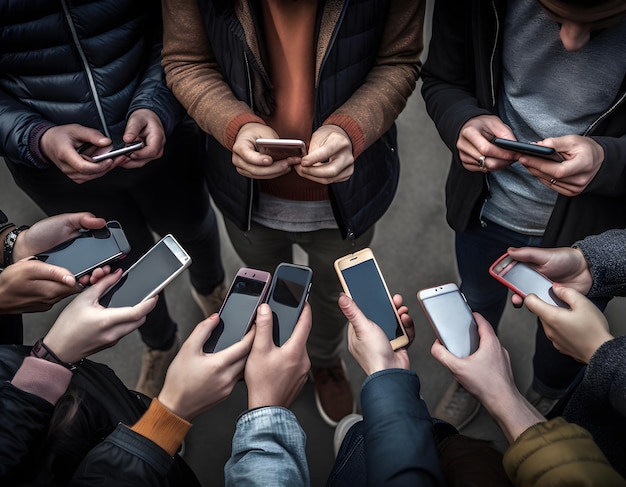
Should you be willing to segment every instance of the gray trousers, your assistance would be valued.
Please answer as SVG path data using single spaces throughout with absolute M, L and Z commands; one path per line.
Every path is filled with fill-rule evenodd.
M 334 364 L 340 354 L 345 327 L 347 322 L 337 303 L 342 288 L 333 266 L 336 259 L 370 245 L 374 234 L 374 226 L 356 240 L 343 240 L 338 229 L 321 230 L 309 232 L 288 232 L 272 229 L 253 222 L 250 231 L 244 232 L 228 219 L 224 218 L 226 228 L 234 248 L 246 266 L 273 273 L 276 266 L 282 262 L 293 262 L 293 245 L 297 244 L 307 253 L 309 260 L 308 264 L 313 271 L 312 285 L 309 298 L 313 317 L 313 324 L 307 347 L 312 366 L 316 368 L 325 368 Z

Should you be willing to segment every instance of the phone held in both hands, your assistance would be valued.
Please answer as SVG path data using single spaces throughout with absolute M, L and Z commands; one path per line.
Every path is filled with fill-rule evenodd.
M 467 357 L 477 350 L 479 343 L 478 329 L 472 312 L 463 294 L 454 282 L 418 291 L 417 298 L 437 337 L 444 346 L 453 354 L 461 358 Z
M 240 341 L 249 330 L 255 319 L 258 306 L 263 303 L 270 284 L 271 276 L 269 272 L 248 268 L 241 268 L 237 273 L 230 287 L 226 297 L 219 312 L 220 322 L 202 348 L 205 353 L 213 353 L 218 352 Z
M 545 302 L 552 305 L 563 307 L 569 309 L 569 306 L 555 295 L 552 288 L 553 282 L 545 276 L 525 263 L 516 261 L 506 252 L 492 264 L 489 269 L 489 273 L 495 278 L 514 292 L 524 298 L 529 294 L 534 293 Z
M 334 266 L 345 293 L 351 297 L 367 318 L 381 327 L 389 339 L 394 350 L 409 345 L 409 338 L 404 328 L 374 255 L 370 248 L 365 248 L 359 251 L 340 258 L 335 261 Z
M 118 282 L 105 291 L 98 301 L 102 306 L 110 308 L 133 306 L 145 301 L 159 293 L 191 264 L 191 258 L 183 248 L 172 235 L 166 235 L 128 269 L 122 275 Z
M 121 147 L 115 148 L 100 154 L 95 153 L 101 149 L 91 144 L 87 144 L 77 149 L 79 153 L 90 158 L 92 162 L 100 162 L 104 160 L 117 157 L 123 155 L 127 155 L 144 147 L 144 141 L 137 141 Z
M 311 286 L 313 272 L 309 267 L 305 266 L 287 263 L 280 263 L 275 270 L 266 300 L 272 310 L 273 318 L 273 337 L 275 345 L 282 346 L 290 337 L 303 309 L 304 305 L 308 298 Z
M 130 246 L 125 234 L 119 222 L 115 221 L 108 221 L 104 228 L 91 230 L 81 230 L 80 235 L 44 252 L 37 254 L 35 259 L 68 269 L 77 279 L 91 272 L 97 268 L 113 262 L 125 257 L 130 251 Z
M 553 148 L 543 146 L 535 144 L 500 138 L 494 138 L 491 142 L 498 147 L 536 157 L 539 157 L 556 162 L 560 162 L 564 161 L 564 157 Z
M 258 138 L 255 143 L 258 152 L 269 155 L 275 161 L 282 160 L 291 157 L 303 157 L 307 154 L 306 145 L 303 140 L 295 139 L 270 139 Z

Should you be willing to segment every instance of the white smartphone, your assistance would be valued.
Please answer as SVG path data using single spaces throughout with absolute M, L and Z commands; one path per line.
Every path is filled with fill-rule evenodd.
M 335 261 L 334 266 L 345 293 L 351 297 L 367 318 L 374 322 L 381 327 L 389 339 L 394 350 L 409 345 L 409 338 L 404 328 L 374 255 L 370 248 L 365 248 L 359 251 L 340 258 Z
M 258 152 L 271 156 L 274 161 L 285 159 L 289 157 L 302 157 L 307 154 L 306 145 L 303 140 L 295 139 L 266 139 L 260 138 L 256 140 L 256 147 Z
M 100 297 L 99 301 L 102 306 L 110 308 L 133 306 L 146 300 L 159 293 L 191 264 L 191 258 L 183 248 L 172 235 L 166 235 L 128 269 L 123 274 L 119 281 L 111 287 Z
M 258 306 L 263 303 L 272 277 L 269 272 L 244 267 L 237 272 L 219 312 L 220 322 L 202 348 L 205 353 L 213 353 L 218 352 L 240 341 L 254 323 Z
M 469 356 L 477 350 L 479 343 L 479 337 L 476 323 L 471 310 L 463 294 L 454 282 L 421 290 L 417 293 L 417 298 L 437 337 L 446 348 L 453 354 L 461 358 Z
M 569 309 L 569 306 L 555 295 L 552 288 L 553 282 L 545 276 L 528 265 L 528 264 L 516 261 L 506 252 L 492 264 L 489 269 L 489 273 L 500 282 L 509 288 L 514 292 L 524 298 L 529 294 L 534 293 L 545 302 L 552 305 L 563 307 Z
M 143 148 L 144 144 L 143 141 L 138 141 L 120 148 L 109 151 L 105 153 L 90 156 L 93 162 L 99 162 L 111 158 L 117 157 L 121 155 L 125 155 L 140 149 Z
M 273 338 L 276 345 L 281 346 L 289 339 L 298 320 L 309 295 L 313 273 L 310 267 L 283 262 L 276 267 L 268 293 L 266 301 L 270 306 L 273 316 Z

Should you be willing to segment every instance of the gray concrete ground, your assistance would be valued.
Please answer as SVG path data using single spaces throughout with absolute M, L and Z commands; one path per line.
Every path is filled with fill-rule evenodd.
M 416 292 L 423 288 L 458 280 L 455 264 L 452 233 L 445 221 L 444 186 L 450 156 L 427 115 L 420 94 L 416 91 L 398 121 L 400 153 L 402 164 L 401 182 L 394 203 L 378 224 L 372 246 L 392 293 L 402 293 L 415 321 L 416 338 L 410 350 L 411 363 L 422 379 L 422 395 L 432 410 L 451 381 L 451 376 L 429 353 L 434 336 L 416 300 Z M 186 440 L 186 458 L 205 486 L 223 484 L 223 467 L 230 454 L 230 444 L 236 419 L 246 407 L 245 384 L 239 384 L 229 399 L 197 419 Z M 323 486 L 334 462 L 332 446 L 333 429 L 323 422 L 316 411 L 312 386 L 309 381 L 292 407 L 308 437 L 307 448 L 312 486 Z M 509 305 L 500 326 L 500 339 L 510 351 L 516 383 L 524 391 L 531 381 L 535 320 L 526 309 L 516 310 Z M 99 353 L 91 358 L 110 365 L 128 387 L 134 387 L 139 371 L 142 345 L 138 333 L 134 332 L 113 348 Z M 17 224 L 32 223 L 45 216 L 15 185 L 4 164 L 0 164 L 0 207 Z M 185 337 L 203 317 L 190 296 L 188 276 L 184 274 L 165 290 L 172 317 L 179 323 L 181 336 Z M 44 334 L 66 303 L 62 301 L 47 313 L 25 315 L 25 343 L 33 343 Z M 462 431 L 468 435 L 493 440 L 499 448 L 505 449 L 506 443 L 501 433 L 484 409 L 475 421 Z M 242 263 L 234 251 L 222 226 L 223 258 L 229 280 Z M 365 376 L 356 363 L 345 351 L 352 386 L 356 395 Z M 623 317 L 624 301 L 615 299 L 609 306 L 607 313 L 612 324 L 618 324 L 618 317 Z M 613 332 L 622 334 L 626 332 L 623 328 Z

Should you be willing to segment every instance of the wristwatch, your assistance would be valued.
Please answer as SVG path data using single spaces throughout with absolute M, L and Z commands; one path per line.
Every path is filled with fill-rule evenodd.
M 35 345 L 31 348 L 30 356 L 48 361 L 62 366 L 69 369 L 71 371 L 75 370 L 77 366 L 81 362 L 74 363 L 70 363 L 64 362 L 50 349 L 45 345 L 42 339 L 38 340 Z
M 4 239 L 3 250 L 3 267 L 5 268 L 12 264 L 13 264 L 13 251 L 17 238 L 21 232 L 29 228 L 26 224 L 17 228 L 15 228 L 6 235 Z

